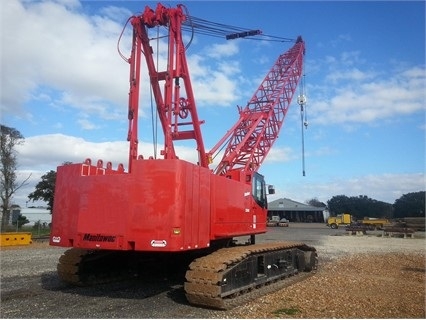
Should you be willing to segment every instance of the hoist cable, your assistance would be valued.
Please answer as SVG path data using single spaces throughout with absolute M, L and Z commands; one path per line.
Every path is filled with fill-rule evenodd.
M 151 117 L 152 133 L 153 145 L 154 159 L 157 159 L 157 152 L 158 132 L 158 110 L 156 107 L 154 111 L 153 96 L 153 91 L 151 81 L 149 85 L 150 85 L 151 109 Z M 158 71 L 159 59 L 159 50 L 157 50 L 156 51 L 156 67 Z M 159 45 L 159 29 L 157 26 L 157 49 L 158 49 Z
M 304 133 L 305 129 L 307 129 L 307 125 L 308 125 L 307 121 L 306 106 L 306 101 L 307 103 L 305 92 L 305 77 L 304 70 L 303 71 L 302 69 L 303 76 L 302 74 L 301 82 L 299 88 L 299 93 L 298 102 L 300 106 L 301 120 L 301 129 L 302 151 L 302 173 L 304 177 L 305 175 L 305 152 Z
M 124 25 L 119 37 L 118 41 L 117 42 L 117 50 L 120 56 L 124 61 L 128 62 L 128 58 L 125 57 L 122 53 L 120 49 L 120 44 L 122 37 L 129 22 L 133 17 L 134 16 L 130 17 L 129 17 Z
M 303 106 L 301 106 L 301 127 L 302 145 L 302 173 L 304 177 L 305 175 L 305 158 L 304 141 L 304 131 L 303 114 Z
M 186 44 L 185 49 L 186 51 L 189 48 L 193 40 L 194 36 L 194 27 L 193 25 L 192 18 L 189 14 L 189 12 L 186 6 L 184 5 L 182 5 L 186 13 L 186 15 L 188 19 L 187 21 L 189 22 L 191 33 L 191 37 L 188 43 Z
M 307 106 L 305 106 L 305 128 L 307 128 L 308 124 L 307 108 Z M 303 83 L 304 91 L 306 96 L 308 95 L 307 90 L 305 84 L 305 79 L 306 75 L 304 73 L 303 78 Z

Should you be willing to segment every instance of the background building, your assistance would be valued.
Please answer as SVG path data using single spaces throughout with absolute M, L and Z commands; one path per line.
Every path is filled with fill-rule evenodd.
M 325 214 L 327 214 L 326 207 L 316 207 L 294 201 L 290 199 L 285 198 L 281 198 L 274 201 L 268 203 L 268 218 L 270 218 L 274 215 L 278 215 L 281 218 L 285 218 L 292 222 L 312 222 L 325 223 L 326 219 Z

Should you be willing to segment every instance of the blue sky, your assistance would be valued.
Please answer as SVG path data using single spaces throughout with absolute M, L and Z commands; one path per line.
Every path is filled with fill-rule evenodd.
M 278 139 L 260 170 L 270 184 L 275 185 L 277 193 L 270 200 L 283 197 L 302 202 L 314 198 L 325 202 L 335 195 L 357 196 L 362 195 L 391 203 L 405 193 L 425 190 L 425 115 L 426 105 L 425 54 L 425 1 L 419 1 L 196 1 L 183 1 L 192 16 L 215 22 L 252 29 L 260 29 L 265 34 L 295 39 L 300 34 L 306 42 L 305 63 L 308 127 L 305 133 L 305 152 L 306 176 L 302 176 L 301 129 L 299 105 L 293 101 Z M 25 143 L 19 147 L 19 178 L 23 179 L 31 174 L 30 182 L 15 195 L 14 202 L 23 206 L 41 175 L 65 161 L 79 162 L 88 157 L 127 165 L 127 124 L 128 66 L 117 53 L 117 40 L 128 16 L 140 13 L 146 5 L 155 8 L 157 2 L 131 1 L 81 1 L 73 0 L 39 1 L 9 0 L 1 2 L 1 123 L 19 130 L 25 138 Z M 244 40 L 228 40 L 196 34 L 187 54 L 199 116 L 205 123 L 202 128 L 206 149 L 210 150 L 238 118 L 236 105 L 245 106 L 279 55 L 289 49 L 293 43 L 285 43 Z M 149 91 L 142 85 L 139 148 L 144 157 L 153 154 Z M 197 157 L 192 146 L 177 143 L 179 157 L 192 161 Z M 128 28 L 120 45 L 122 52 L 129 57 L 130 40 Z M 174 6 L 179 2 L 163 1 L 164 5 Z

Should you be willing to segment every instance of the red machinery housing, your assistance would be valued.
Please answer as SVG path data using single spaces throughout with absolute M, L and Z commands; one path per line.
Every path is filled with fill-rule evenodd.
M 133 29 L 133 38 L 131 55 L 128 61 L 130 65 L 130 85 L 128 115 L 129 123 L 128 140 L 130 145 L 128 173 L 121 164 L 115 169 L 99 160 L 95 166 L 88 158 L 84 163 L 59 166 L 57 172 L 50 245 L 58 246 L 102 250 L 166 252 L 180 252 L 212 247 L 216 242 L 229 241 L 234 237 L 248 235 L 253 236 L 266 231 L 267 209 L 266 189 L 263 176 L 256 172 L 277 138 L 302 73 L 304 46 L 303 40 L 299 37 L 293 47 L 279 57 L 245 108 L 240 108 L 240 118 L 211 151 L 206 153 L 201 132 L 201 125 L 204 121 L 199 120 L 182 38 L 182 25 L 188 18 L 180 4 L 175 8 L 167 8 L 159 4 L 154 11 L 147 6 L 143 13 L 130 19 Z M 141 62 L 144 57 L 149 73 L 149 78 L 164 136 L 164 146 L 161 159 L 146 159 L 138 155 L 138 118 Z M 147 30 L 157 26 L 165 26 L 168 31 L 168 61 L 165 70 L 157 70 Z M 174 142 L 181 140 L 195 140 L 198 163 L 192 163 L 179 159 L 176 153 Z M 222 159 L 216 169 L 209 169 L 212 156 L 226 144 L 226 148 Z
M 211 241 L 245 235 L 263 233 L 266 229 L 266 198 L 263 179 L 256 172 L 250 180 L 254 180 L 253 186 L 260 187 L 253 192 L 251 185 L 213 174 L 209 169 L 178 159 L 160 160 L 133 160 L 132 173 L 127 173 L 91 165 L 89 160 L 82 164 L 74 164 L 59 167 L 57 173 L 51 244 L 83 248 L 148 251 L 177 251 L 199 249 L 209 247 Z

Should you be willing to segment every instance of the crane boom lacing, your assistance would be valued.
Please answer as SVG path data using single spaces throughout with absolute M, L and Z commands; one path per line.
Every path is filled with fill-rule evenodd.
M 247 172 L 256 172 L 270 150 L 278 135 L 302 74 L 305 49 L 304 42 L 300 36 L 292 48 L 280 56 L 272 67 L 255 93 L 244 109 L 240 110 L 240 116 L 238 121 L 209 153 L 210 157 L 220 148 L 222 144 L 228 143 L 221 161 L 215 169 L 215 173 L 219 175 L 225 175 L 228 171 L 235 170 Z

